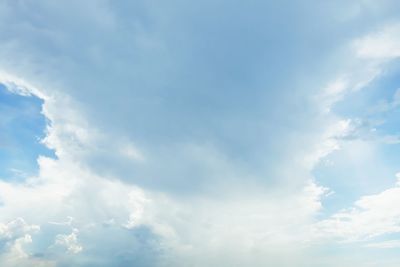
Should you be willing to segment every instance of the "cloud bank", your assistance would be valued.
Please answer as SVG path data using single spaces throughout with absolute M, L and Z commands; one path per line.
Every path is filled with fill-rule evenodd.
M 367 1 L 324 3 L 317 1 L 251 1 L 247 3 L 231 3 L 227 1 L 183 2 L 137 1 L 123 4 L 106 1 L 55 3 L 51 1 L 0 1 L 0 81 L 11 92 L 22 98 L 32 95 L 43 102 L 38 105 L 48 123 L 44 129 L 43 145 L 54 151 L 55 157 L 42 155 L 37 158 L 39 173 L 18 181 L 0 180 L 0 262 L 5 266 L 346 266 L 397 266 L 399 259 L 390 254 L 384 262 L 368 250 L 395 247 L 396 238 L 387 235 L 398 233 L 398 210 L 394 204 L 398 191 L 395 180 L 379 193 L 370 187 L 347 192 L 346 165 L 340 158 L 353 159 L 352 165 L 374 162 L 385 175 L 397 166 L 388 166 L 389 159 L 368 157 L 366 151 L 385 149 L 382 141 L 396 134 L 394 115 L 398 107 L 398 93 L 393 93 L 372 115 L 361 112 L 369 108 L 368 93 L 374 89 L 379 92 L 396 84 L 386 73 L 391 69 L 396 73 L 398 23 L 392 10 L 398 5 L 388 0 L 378 4 Z M 326 180 L 331 174 L 329 163 L 338 165 L 335 180 Z M 356 105 L 349 103 L 353 96 L 363 100 Z M 359 181 L 365 176 L 354 173 L 351 179 Z M 348 247 L 356 251 L 353 256 L 348 253 Z M 336 204 L 328 206 L 330 197 Z

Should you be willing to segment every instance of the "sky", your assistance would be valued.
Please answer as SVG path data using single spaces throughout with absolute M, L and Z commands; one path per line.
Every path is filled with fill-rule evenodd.
M 322 1 L 312 0 L 250 1 L 206 0 L 201 1 L 159 0 L 112 1 L 107 0 L 67 1 L 0 0 L 0 265 L 6 267 L 249 267 L 396 267 L 400 265 L 400 102 L 400 2 L 392 0 L 350 0 Z

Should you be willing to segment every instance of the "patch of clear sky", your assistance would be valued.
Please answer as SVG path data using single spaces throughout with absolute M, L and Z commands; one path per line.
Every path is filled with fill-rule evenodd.
M 38 171 L 37 159 L 39 155 L 50 157 L 55 157 L 55 153 L 40 142 L 45 137 L 47 120 L 41 112 L 43 103 L 43 100 L 34 96 L 23 96 L 12 93 L 2 84 L 0 84 L 0 179 L 5 180 L 19 180 L 24 179 L 28 176 L 36 175 Z

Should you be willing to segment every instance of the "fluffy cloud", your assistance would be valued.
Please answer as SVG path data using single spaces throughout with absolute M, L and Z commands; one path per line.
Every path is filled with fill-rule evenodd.
M 32 235 L 38 232 L 40 228 L 36 225 L 30 225 L 25 222 L 23 218 L 18 218 L 5 224 L 0 224 L 0 259 L 1 263 L 5 266 L 31 266 L 33 265 L 42 267 L 49 267 L 55 265 L 51 261 L 43 260 L 39 258 L 36 258 L 25 251 L 25 247 L 31 243 L 32 243 Z
M 64 235 L 60 234 L 56 236 L 56 239 L 55 244 L 57 245 L 64 246 L 67 250 L 68 252 L 76 254 L 82 251 L 83 247 L 78 243 L 78 239 L 77 236 L 79 232 L 79 230 L 75 229 L 73 229 L 72 233 L 68 235 Z
M 344 228 L 333 223 L 334 218 L 316 223 L 321 207 L 321 198 L 329 191 L 314 180 L 311 171 L 321 159 L 340 148 L 340 143 L 351 131 L 350 120 L 333 115 L 331 107 L 348 93 L 360 89 L 380 74 L 381 65 L 367 57 L 370 37 L 356 41 L 359 53 L 367 58 L 368 64 L 350 58 L 340 49 L 360 31 L 357 20 L 370 16 L 364 9 L 366 3 L 352 4 L 291 1 L 276 4 L 257 1 L 250 5 L 208 1 L 189 3 L 175 1 L 168 3 L 140 1 L 124 5 L 105 1 L 71 2 L 67 4 L 3 1 L 1 5 L 1 33 L 0 56 L 1 80 L 12 92 L 22 95 L 32 94 L 44 100 L 43 113 L 49 121 L 44 144 L 55 151 L 56 159 L 42 157 L 38 159 L 40 174 L 21 183 L 0 182 L 1 220 L 8 221 L 23 215 L 26 221 L 40 226 L 41 230 L 33 237 L 14 240 L 13 246 L 31 242 L 33 254 L 42 256 L 27 258 L 58 266 L 302 266 L 319 264 L 312 256 L 315 240 L 324 232 Z M 362 199 L 357 205 L 373 211 L 375 200 Z M 345 233 L 356 235 L 355 226 Z M 332 55 L 344 61 L 339 63 L 332 59 Z M 379 225 L 371 229 L 371 233 L 381 229 Z M 350 72 L 354 65 L 363 68 Z M 341 77 L 326 87 L 334 77 Z M 313 12 L 317 5 L 322 12 Z M 364 214 L 356 211 L 355 218 Z M 4 259 L 5 266 L 13 264 Z
M 397 205 L 400 191 L 397 185 L 396 187 L 388 189 L 378 194 L 374 195 L 364 196 L 355 202 L 354 206 L 351 209 L 342 211 L 333 215 L 330 219 L 319 222 L 317 227 L 322 228 L 321 232 L 350 241 L 370 239 L 378 236 L 400 232 L 399 222 L 400 212 Z M 387 243 L 376 243 L 378 244 L 368 246 L 383 246 Z M 398 179 L 400 175 L 397 175 Z

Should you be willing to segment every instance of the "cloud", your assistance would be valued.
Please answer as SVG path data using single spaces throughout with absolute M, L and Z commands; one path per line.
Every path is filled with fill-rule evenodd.
M 369 239 L 386 234 L 398 232 L 398 216 L 396 209 L 393 205 L 398 190 L 397 185 L 378 193 L 361 196 L 354 204 L 351 208 L 339 212 L 335 214 L 328 220 L 321 222 L 325 229 L 333 234 L 349 240 L 358 240 Z M 374 123 L 372 116 L 391 114 L 395 114 L 398 109 L 398 90 L 394 87 L 393 95 L 390 95 L 387 100 L 380 101 L 368 114 L 369 118 L 367 120 L 357 119 L 353 121 L 354 125 L 352 130 L 354 139 L 363 139 L 365 143 L 371 146 L 379 147 L 379 142 L 386 144 L 396 144 L 398 140 L 395 127 L 388 127 L 393 121 L 393 117 L 387 116 L 371 125 L 368 124 Z M 379 30 L 358 39 L 354 42 L 358 57 L 371 60 L 372 64 L 376 66 L 377 70 L 384 69 L 389 64 L 398 58 L 397 49 L 400 45 L 397 39 L 398 24 L 395 23 L 387 25 Z M 375 156 L 376 159 L 375 164 L 380 164 L 378 156 Z M 383 74 L 383 79 L 391 79 Z M 398 85 L 389 83 L 389 87 Z M 374 86 L 381 86 L 377 82 Z
M 397 24 L 390 24 L 382 30 L 375 32 L 355 41 L 354 45 L 357 51 L 357 55 L 361 58 L 368 58 L 380 60 L 384 60 L 396 58 L 400 56 L 400 52 L 399 47 L 400 39 L 397 37 L 400 30 L 400 26 Z
M 37 233 L 41 228 L 37 225 L 30 225 L 26 223 L 24 219 L 18 218 L 5 224 L 0 224 L 0 262 L 6 266 L 30 266 L 33 264 L 36 266 L 50 267 L 55 265 L 50 261 L 37 259 L 32 255 L 25 251 L 25 247 L 31 243 L 32 243 L 32 235 Z
M 276 158 L 284 158 L 295 150 L 300 154 L 316 138 L 310 129 L 325 120 L 308 103 L 308 97 L 318 91 L 330 71 L 314 66 L 328 64 L 325 60 L 328 54 L 339 53 L 329 42 L 322 42 L 317 33 L 325 36 L 326 28 L 344 8 L 338 4 L 324 10 L 326 17 L 310 11 L 313 6 L 287 2 L 276 5 L 259 1 L 250 6 L 208 2 L 201 4 L 186 4 L 175 2 L 170 7 L 158 6 L 141 2 L 125 6 L 103 2 L 92 5 L 89 16 L 83 15 L 86 6 L 73 2 L 63 7 L 49 4 L 35 5 L 27 3 L 23 6 L 10 3 L 5 4 L 8 13 L 24 17 L 24 23 L 13 22 L 12 16 L 4 16 L 4 20 L 20 37 L 15 37 L 8 28 L 2 58 L 3 70 L 28 80 L 54 103 L 55 108 L 64 112 L 50 111 L 45 115 L 66 132 L 73 131 L 74 138 L 90 137 L 94 146 L 85 153 L 85 159 L 98 174 L 109 174 L 129 182 L 158 190 L 193 192 L 206 189 L 210 183 L 223 187 L 240 182 L 242 177 L 267 187 L 279 180 L 281 169 L 293 168 L 293 172 L 300 172 L 302 167 L 292 163 L 282 167 Z M 339 37 L 343 26 L 339 23 L 329 31 L 333 34 L 326 37 L 338 44 L 348 41 Z M 301 67 L 305 73 L 315 73 L 312 80 L 296 84 L 295 72 Z M 80 27 L 66 19 L 61 10 L 79 10 L 75 15 Z M 115 140 L 124 140 L 135 149 L 119 153 L 110 153 L 126 143 L 116 144 Z M 282 18 L 291 13 L 296 13 L 290 27 Z M 239 15 L 246 10 L 254 13 L 253 19 Z M 28 6 L 43 17 L 27 15 Z M 102 141 L 94 141 L 99 133 L 109 135 Z M 306 30 L 309 24 L 315 26 L 315 35 Z M 14 65 L 20 55 L 24 60 L 24 65 Z M 222 13 L 209 12 L 213 7 L 227 11 Z M 315 50 L 322 51 L 321 57 L 310 56 Z M 321 21 L 317 25 L 312 21 L 311 14 Z M 79 131 L 68 120 L 79 124 Z M 290 45 L 295 40 L 310 40 Z M 78 117 L 84 117 L 87 122 L 78 122 Z M 276 10 L 282 13 L 282 17 L 269 10 Z M 57 149 L 61 152 L 73 144 Z M 133 16 L 126 14 L 126 10 L 132 10 Z M 300 178 L 296 186 L 305 182 Z M 271 17 L 260 11 L 271 12 Z M 305 12 L 297 13 L 297 7 Z M 307 67 L 302 62 L 308 60 Z M 260 25 L 272 25 L 265 28 Z M 51 25 L 43 22 L 52 21 Z
M 62 235 L 60 234 L 56 236 L 55 245 L 57 245 L 65 247 L 69 253 L 71 253 L 75 254 L 80 253 L 83 249 L 83 247 L 78 243 L 78 239 L 77 236 L 79 232 L 79 230 L 77 229 L 73 229 L 72 233 L 68 235 Z
M 400 189 L 396 186 L 375 195 L 364 196 L 355 202 L 352 208 L 337 213 L 327 220 L 319 222 L 317 227 L 321 228 L 321 232 L 325 232 L 329 235 L 332 235 L 343 239 L 352 241 L 361 240 L 366 240 L 386 234 L 396 233 L 400 231 L 399 224 L 399 219 L 400 213 L 395 203 L 398 201 Z
M 301 234 L 292 234 L 298 232 L 303 233 L 313 216 L 321 208 L 320 199 L 326 191 L 313 182 L 309 182 L 299 191 L 295 188 L 289 192 L 285 190 L 272 192 L 249 187 L 253 192 L 251 197 L 240 191 L 233 191 L 222 198 L 208 194 L 207 198 L 186 196 L 141 189 L 129 184 L 122 183 L 113 176 L 99 176 L 84 164 L 88 153 L 99 151 L 99 145 L 107 141 L 108 136 L 85 124 L 86 120 L 74 112 L 50 113 L 53 108 L 54 98 L 44 102 L 44 114 L 50 114 L 51 122 L 44 143 L 56 151 L 57 159 L 40 157 L 38 161 L 40 172 L 38 177 L 30 177 L 22 184 L 0 183 L 0 189 L 3 205 L 2 210 L 3 218 L 7 217 L 12 218 L 18 214 L 23 214 L 32 221 L 39 223 L 43 229 L 41 235 L 33 242 L 48 260 L 53 260 L 59 264 L 78 264 L 81 258 L 77 256 L 73 258 L 65 258 L 62 251 L 54 250 L 54 243 L 45 240 L 53 239 L 58 247 L 64 247 L 73 254 L 84 254 L 94 260 L 98 258 L 100 265 L 118 261 L 110 253 L 122 253 L 128 244 L 132 248 L 126 256 L 126 263 L 138 258 L 137 254 L 145 247 L 150 250 L 139 258 L 151 266 L 158 264 L 156 259 L 161 255 L 165 264 L 176 264 L 175 259 L 197 262 L 212 265 L 217 263 L 230 264 L 234 258 L 226 261 L 218 257 L 222 250 L 239 256 L 235 259 L 243 264 L 258 264 L 267 261 L 270 256 L 279 257 L 281 251 L 296 250 L 289 244 L 306 242 L 308 236 Z M 258 256 L 253 260 L 247 260 L 255 246 L 262 250 L 279 244 L 280 249 L 272 251 L 268 257 Z M 330 150 L 324 147 L 325 153 L 317 152 L 309 163 L 301 163 L 306 169 Z M 198 157 L 203 157 L 204 150 L 200 147 L 194 147 L 189 150 L 198 153 Z M 57 107 L 61 109 L 63 101 L 70 103 L 67 97 L 59 101 Z M 72 227 L 77 231 L 62 233 L 65 227 Z M 99 242 L 110 243 L 103 248 L 95 246 Z M 336 130 L 329 134 L 320 136 L 324 139 L 336 134 Z M 140 236 L 143 231 L 148 235 L 142 242 Z M 225 249 L 228 237 L 232 245 Z M 75 218 L 67 223 L 53 223 L 66 221 L 69 218 Z M 215 159 L 210 160 L 210 164 L 215 164 L 218 154 Z M 150 251 L 159 251 L 159 255 L 153 255 Z M 100 252 L 105 248 L 109 249 L 109 253 Z M 82 241 L 78 243 L 77 230 Z M 211 260 L 205 260 L 205 255 L 209 255 Z M 206 245 L 212 239 L 213 246 Z M 132 236 L 129 232 L 138 233 Z M 243 240 L 238 244 L 235 240 Z
M 0 227 L 0 236 L 2 241 L 6 246 L 11 244 L 11 245 L 18 239 L 25 236 L 29 236 L 27 239 L 31 239 L 30 238 L 30 234 L 37 232 L 40 228 L 36 225 L 28 225 L 22 218 L 18 218 L 12 221 L 11 221 L 6 224 L 1 224 Z
M 360 62 L 341 50 L 359 31 L 357 18 L 366 16 L 359 6 L 340 1 L 332 4 L 296 1 L 277 3 L 257 1 L 251 4 L 207 1 L 195 3 L 178 2 L 158 3 L 140 1 L 128 4 L 94 1 L 57 4 L 48 2 L 2 2 L 1 31 L 0 56 L 1 80 L 12 92 L 23 95 L 33 94 L 43 99 L 43 113 L 49 121 L 44 144 L 55 151 L 57 158 L 38 157 L 40 173 L 18 184 L 0 181 L 1 220 L 11 220 L 23 214 L 28 222 L 40 225 L 41 230 L 31 243 L 44 260 L 56 266 L 245 266 L 312 266 L 316 239 L 329 230 L 356 234 L 354 226 L 339 225 L 332 219 L 316 222 L 322 208 L 321 199 L 330 191 L 316 182 L 312 172 L 320 160 L 339 148 L 342 140 L 351 130 L 351 120 L 334 115 L 332 106 L 349 93 L 359 90 L 380 74 L 381 64 Z M 360 208 L 373 210 L 375 200 L 363 200 L 357 204 Z M 377 224 L 368 231 L 364 229 L 359 234 L 379 233 L 381 226 Z M 366 43 L 359 48 L 363 55 L 369 54 Z M 357 211 L 353 221 L 365 214 Z M 368 38 L 358 42 L 372 42 Z M 355 65 L 359 71 L 351 72 Z

